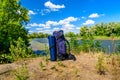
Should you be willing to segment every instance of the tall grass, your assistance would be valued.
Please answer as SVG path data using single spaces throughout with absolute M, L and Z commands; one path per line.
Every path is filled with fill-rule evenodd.
M 84 37 L 80 40 L 77 40 L 77 37 L 72 37 L 70 38 L 70 42 L 71 50 L 72 52 L 77 54 L 78 53 L 79 54 L 81 52 L 94 52 L 92 53 L 97 52 L 102 51 L 100 49 L 101 45 L 101 41 L 95 41 L 93 37 L 90 38 Z

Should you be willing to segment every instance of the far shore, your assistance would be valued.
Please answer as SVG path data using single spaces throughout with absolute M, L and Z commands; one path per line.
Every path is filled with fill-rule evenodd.
M 113 37 L 101 36 L 94 36 L 94 38 L 93 36 L 94 40 L 120 40 L 120 36 L 118 37 Z M 76 39 L 80 40 L 83 38 L 79 37 Z M 69 40 L 71 38 L 69 37 L 65 37 Z

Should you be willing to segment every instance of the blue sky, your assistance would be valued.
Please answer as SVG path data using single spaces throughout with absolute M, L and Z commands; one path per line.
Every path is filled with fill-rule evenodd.
M 63 32 L 67 32 L 71 31 L 77 33 L 78 33 L 81 26 L 86 25 L 90 26 L 101 22 L 119 22 L 120 20 L 120 0 L 20 0 L 22 5 L 23 6 L 29 10 L 30 20 L 30 22 L 25 26 L 29 31 L 29 33 L 36 32 L 51 33 L 56 30 L 60 30 L 61 29 L 65 31 Z

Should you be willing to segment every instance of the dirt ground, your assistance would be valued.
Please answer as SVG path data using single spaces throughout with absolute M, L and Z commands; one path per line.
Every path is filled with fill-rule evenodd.
M 98 62 L 98 57 L 102 54 L 93 54 L 85 53 L 87 54 L 83 54 L 75 55 L 77 60 L 75 61 L 71 60 L 59 61 L 53 62 L 49 60 L 45 57 L 39 57 L 35 58 L 27 59 L 20 61 L 14 62 L 16 63 L 0 65 L 0 80 L 33 80 L 120 80 L 120 69 L 119 67 L 115 67 L 116 64 L 117 66 L 117 62 L 111 62 L 113 61 L 108 55 L 104 55 L 105 69 L 105 73 L 100 75 L 96 66 L 96 65 Z M 5 71 L 2 71 L 3 70 Z

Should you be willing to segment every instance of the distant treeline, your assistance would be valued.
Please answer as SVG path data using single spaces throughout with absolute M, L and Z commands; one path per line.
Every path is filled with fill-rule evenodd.
M 80 29 L 79 33 L 75 34 L 74 32 L 71 32 L 65 33 L 66 38 L 67 37 L 75 37 L 90 36 L 108 36 L 106 37 L 115 36 L 120 36 L 120 22 L 113 22 L 105 23 L 101 22 L 103 23 L 99 23 L 95 25 L 91 26 L 84 26 L 80 27 Z M 30 33 L 32 34 L 28 34 L 28 38 L 37 38 L 35 37 L 40 38 L 42 38 L 49 37 L 47 36 L 51 34 L 44 33 L 46 34 L 42 33 Z
M 120 22 L 111 22 L 109 23 L 101 23 L 91 26 L 82 26 L 80 29 L 79 33 L 77 34 L 76 34 L 73 32 L 69 32 L 64 35 L 67 37 L 82 36 L 80 37 L 85 36 L 108 36 L 106 37 L 115 36 L 120 36 Z
M 88 27 L 89 26 L 84 26 L 80 28 L 80 34 L 79 32 L 80 36 L 88 35 L 89 33 L 89 35 L 98 36 L 109 36 L 107 37 L 112 36 L 119 36 L 120 34 L 120 22 L 116 23 L 118 22 L 114 23 L 116 22 L 112 22 L 108 23 L 101 23 Z
M 49 34 L 45 33 L 46 34 L 42 33 L 30 33 L 32 34 L 28 34 L 28 38 L 30 39 L 35 38 L 47 38 Z

